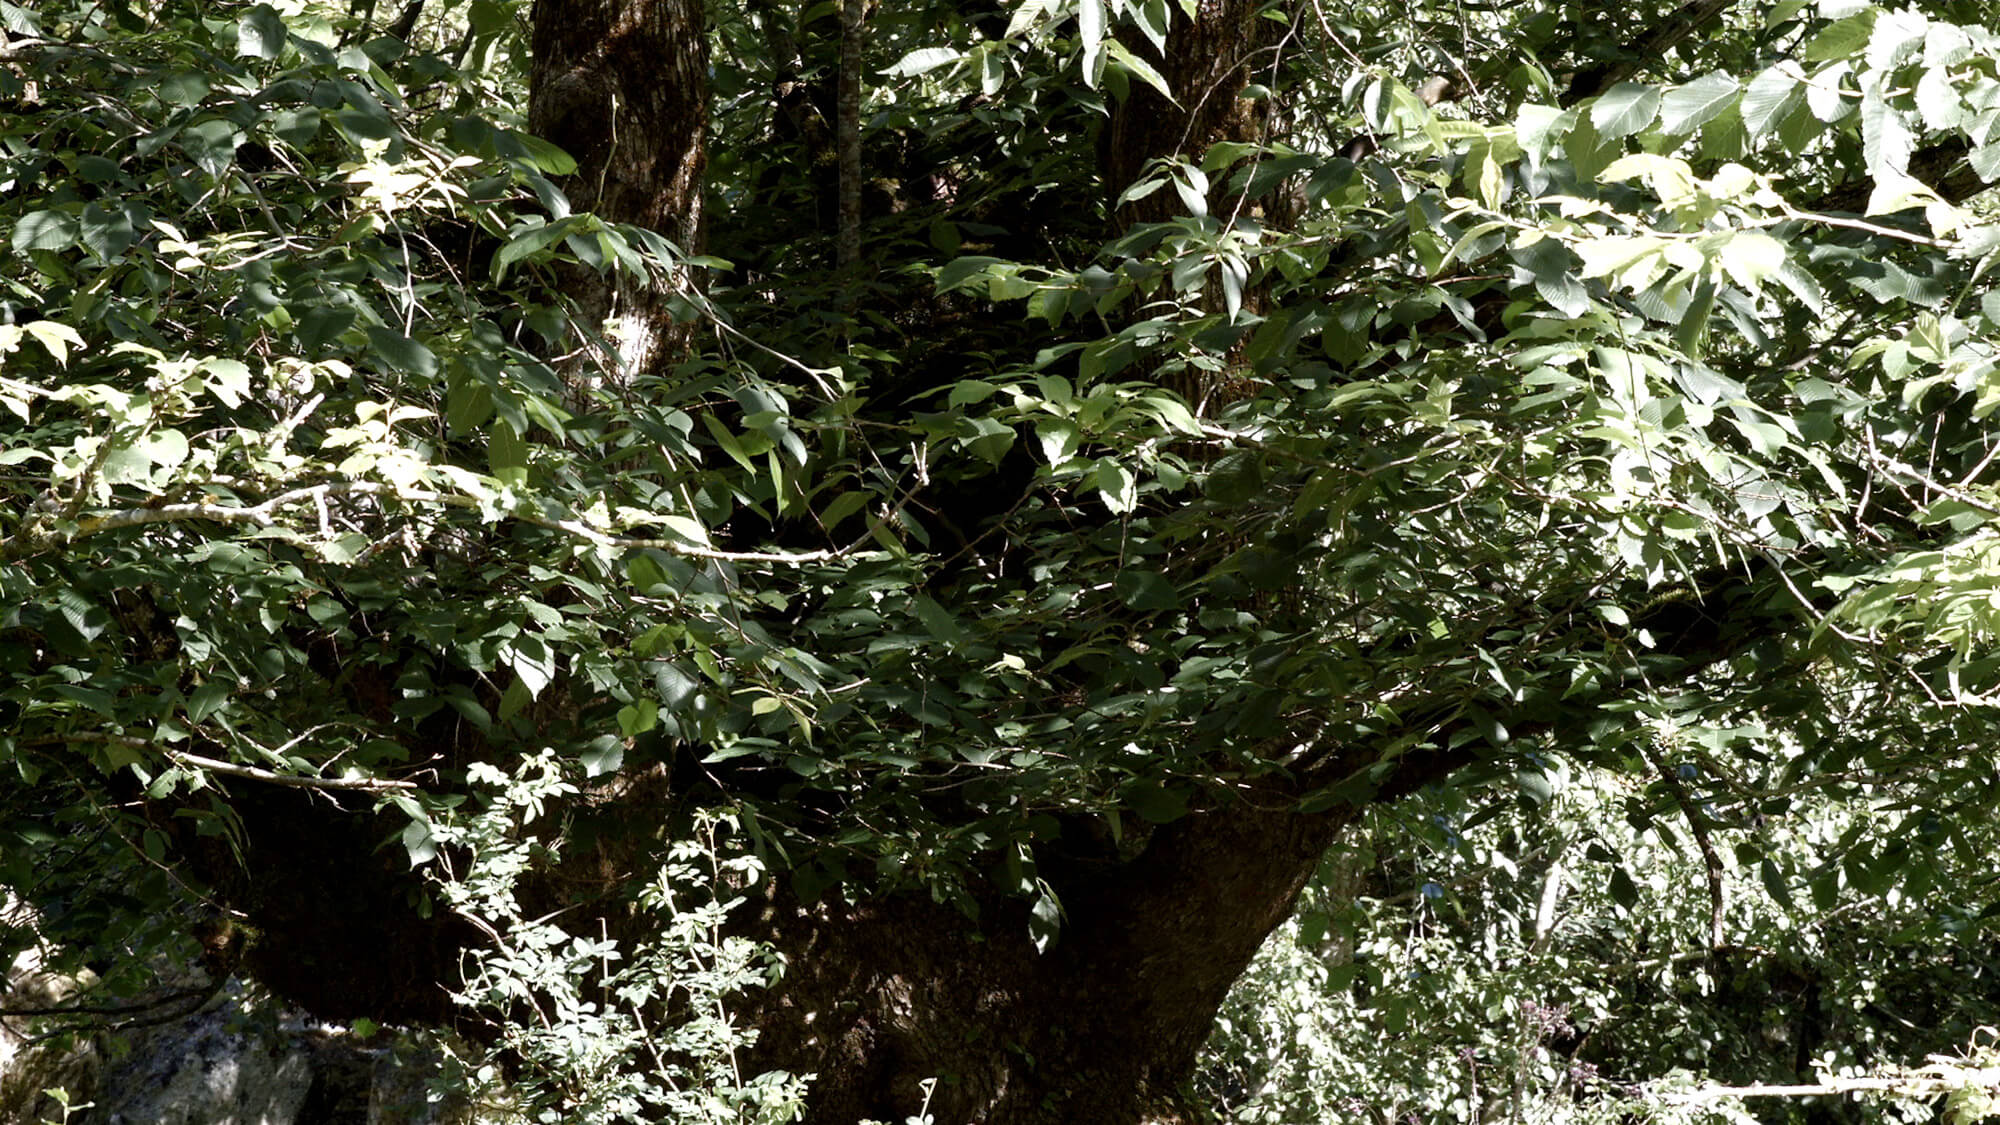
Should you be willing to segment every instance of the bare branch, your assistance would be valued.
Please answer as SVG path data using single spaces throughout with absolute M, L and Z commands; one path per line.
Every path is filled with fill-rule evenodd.
M 358 778 L 326 778 L 287 774 L 169 749 L 164 752 L 170 760 L 182 765 L 269 784 L 288 787 L 335 791 L 376 792 L 419 789 L 413 782 L 362 777 Z
M 84 731 L 34 738 L 24 743 L 30 746 L 57 745 L 73 742 L 89 742 L 122 746 L 137 750 L 157 752 L 178 765 L 280 786 L 329 791 L 378 792 L 420 789 L 414 782 L 367 777 L 330 778 L 282 773 L 178 750 L 134 736 Z

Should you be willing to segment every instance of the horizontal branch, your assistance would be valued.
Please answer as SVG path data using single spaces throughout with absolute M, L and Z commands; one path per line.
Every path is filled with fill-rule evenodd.
M 157 752 L 178 765 L 280 786 L 332 791 L 375 792 L 414 790 L 420 788 L 413 782 L 366 777 L 332 778 L 284 773 L 177 750 L 134 736 L 86 731 L 44 736 L 26 740 L 24 746 L 60 745 L 73 742 L 92 742 L 122 746 L 137 750 Z
M 2000 1067 L 1968 1068 L 1881 1077 L 1835 1077 L 1820 1083 L 1787 1085 L 1755 1083 L 1743 1086 L 1708 1085 L 1681 1091 L 1655 1091 L 1653 1096 L 1663 1101 L 1679 1104 L 1693 1104 L 1746 1098 L 1835 1096 L 1851 1093 L 1893 1093 L 1916 1097 L 1932 1097 L 1957 1090 L 1974 1088 L 2000 1092 Z
M 418 789 L 413 782 L 362 777 L 356 778 L 326 778 L 288 774 L 169 749 L 164 752 L 169 759 L 181 765 L 275 785 L 318 790 L 376 792 Z
M 170 1006 L 183 1006 L 189 1000 L 200 1001 L 193 1007 L 198 1008 L 215 993 L 213 985 L 204 987 L 177 989 L 154 998 L 130 1003 L 97 1005 L 0 1006 L 0 1018 L 35 1017 L 104 1017 L 151 1013 Z
M 254 506 L 239 506 L 205 501 L 130 508 L 82 520 L 73 532 L 38 538 L 30 528 L 0 542 L 0 557 L 33 552 L 51 540 L 64 543 L 115 530 L 154 524 L 202 521 L 268 527 L 280 525 L 281 510 L 335 496 L 380 496 L 416 503 L 479 511 L 483 503 L 474 497 L 421 489 L 410 489 L 373 481 L 342 481 L 301 488 L 282 493 Z M 506 513 L 508 518 L 570 535 L 616 550 L 657 549 L 693 558 L 733 562 L 752 562 L 796 565 L 833 559 L 843 552 L 833 549 L 799 552 L 753 552 L 717 550 L 676 538 L 620 536 L 591 526 L 576 518 L 559 518 L 518 510 Z

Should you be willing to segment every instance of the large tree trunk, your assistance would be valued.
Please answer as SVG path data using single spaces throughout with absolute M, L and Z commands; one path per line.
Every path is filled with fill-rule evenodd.
M 1085 1122 L 1108 1125 L 1197 1120 L 1182 1094 L 1218 1006 L 1269 933 L 1285 918 L 1325 848 L 1359 811 L 1348 804 L 1310 816 L 1296 811 L 1304 789 L 1371 764 L 1372 746 L 1252 792 L 1212 796 L 1192 814 L 1154 829 L 1135 855 L 1081 831 L 1078 846 L 1038 859 L 1066 912 L 1055 945 L 1038 952 L 1030 938 L 1026 901 L 977 887 L 978 919 L 915 895 L 799 903 L 780 883 L 758 917 L 740 920 L 784 955 L 788 975 L 744 1014 L 761 1035 L 752 1064 L 815 1073 L 807 1120 L 817 1125 L 905 1119 L 926 1105 L 942 1125 Z M 536 0 L 533 124 L 579 160 L 568 187 L 579 207 L 656 229 L 690 248 L 698 244 L 706 88 L 701 9 L 696 0 Z M 250 914 L 276 961 L 261 971 L 286 993 L 328 1014 L 435 1020 L 443 1007 L 441 981 L 413 980 L 383 949 L 417 948 L 419 976 L 445 975 L 460 935 L 442 920 L 401 922 L 395 932 L 356 921 L 402 917 L 411 875 L 366 858 L 379 835 L 306 831 L 311 806 L 295 801 L 245 821 L 253 868 L 224 892 Z M 1141 91 L 1110 122 L 1104 170 L 1114 192 L 1154 156 L 1197 151 L 1240 128 L 1257 5 L 1249 0 L 1204 0 L 1193 27 L 1177 27 L 1160 66 L 1180 96 L 1178 108 Z M 626 375 L 652 370 L 683 336 L 658 291 L 583 279 L 585 308 L 630 318 Z M 1441 776 L 1471 752 L 1405 755 L 1375 796 L 1389 797 Z M 661 810 L 635 790 L 622 805 L 636 841 L 659 828 Z M 323 865 L 303 870 L 284 853 L 320 856 Z M 1709 654 L 1684 654 L 1690 668 L 1729 649 L 1719 641 Z M 1435 726 L 1412 731 L 1452 745 Z M 1507 724 L 1529 733 L 1534 719 Z M 1586 713 L 1592 700 L 1564 703 Z
M 702 192 L 708 130 L 707 84 L 708 50 L 701 0 L 535 0 L 532 18 L 530 128 L 572 154 L 578 169 L 563 185 L 575 209 L 654 230 L 691 255 L 700 253 L 703 227 Z M 578 381 L 622 384 L 678 358 L 692 329 L 688 303 L 671 299 L 699 283 L 691 270 L 673 269 L 656 278 L 604 277 L 580 270 L 564 280 L 579 303 L 586 329 L 603 332 L 611 347 L 596 356 L 597 370 L 573 369 L 565 373 Z
M 1056 943 L 1040 953 L 1031 944 L 1027 902 L 989 895 L 975 924 L 953 907 L 911 895 L 804 907 L 780 896 L 767 915 L 767 936 L 786 954 L 787 974 L 751 1015 L 760 1032 L 757 1062 L 815 1074 L 808 1125 L 848 1125 L 862 1119 L 900 1121 L 924 1107 L 924 1081 L 936 1080 L 928 1105 L 937 1122 L 953 1125 L 1179 1122 L 1199 1119 L 1182 1095 L 1219 1005 L 1270 932 L 1284 919 L 1327 844 L 1354 813 L 1299 815 L 1273 793 L 1276 809 L 1229 802 L 1159 829 L 1137 858 L 1075 856 L 1060 870 L 1043 869 L 1066 911 Z

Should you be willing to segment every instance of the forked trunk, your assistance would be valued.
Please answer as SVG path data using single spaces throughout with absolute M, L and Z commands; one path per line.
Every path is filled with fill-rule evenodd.
M 766 934 L 787 958 L 786 976 L 749 1015 L 760 1033 L 757 1063 L 814 1074 L 807 1125 L 848 1125 L 861 1120 L 900 1121 L 926 1110 L 941 1125 L 1022 1125 L 1175 1123 L 1200 1119 L 1184 1094 L 1218 1007 L 1269 933 L 1286 917 L 1321 853 L 1349 816 L 1262 811 L 1238 802 L 1161 827 L 1137 858 L 1074 857 L 1063 871 L 1046 870 L 1066 912 L 1055 944 L 1038 953 L 1030 940 L 1027 902 L 989 899 L 976 923 L 951 906 L 912 896 L 863 900 L 857 905 L 773 903 Z

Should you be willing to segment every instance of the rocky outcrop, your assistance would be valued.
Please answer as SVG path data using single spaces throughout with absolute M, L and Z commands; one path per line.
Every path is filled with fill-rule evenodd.
M 391 1033 L 364 1038 L 345 1028 L 319 1023 L 274 1005 L 254 989 L 232 980 L 192 1012 L 146 1026 L 119 1027 L 110 1023 L 66 1030 L 0 1016 L 0 1125 L 311 1125 L 453 1125 L 466 1117 L 453 1107 L 430 1104 L 425 1081 L 435 1068 L 429 1055 L 397 1043 Z M 51 979 L 27 959 L 14 965 L 0 1006 L 15 1009 L 58 1007 L 76 983 Z

